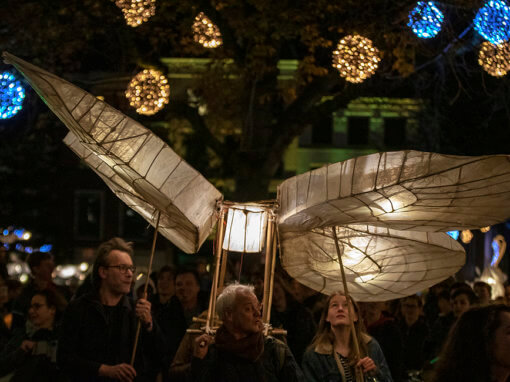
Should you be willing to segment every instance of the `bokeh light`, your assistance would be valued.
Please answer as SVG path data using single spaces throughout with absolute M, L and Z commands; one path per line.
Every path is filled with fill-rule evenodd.
M 506 2 L 502 0 L 489 0 L 477 13 L 474 20 L 474 29 L 488 41 L 494 44 L 499 44 L 506 41 L 510 38 L 510 8 Z
M 8 72 L 4 72 L 0 74 L 0 119 L 9 119 L 18 113 L 22 108 L 22 104 L 25 97 L 25 90 L 20 81 L 15 78 L 14 75 Z
M 159 71 L 151 69 L 145 69 L 134 77 L 129 84 L 125 94 L 130 103 L 131 106 L 135 108 L 137 113 L 145 115 L 153 115 L 163 108 L 169 101 L 169 97 L 170 89 L 167 78 Z
M 195 18 L 195 20 L 192 26 L 193 34 L 194 41 L 200 44 L 206 48 L 214 48 L 218 47 L 222 44 L 222 40 L 221 33 L 218 27 L 201 11 Z
M 379 56 L 379 50 L 374 47 L 370 39 L 357 35 L 350 35 L 341 39 L 336 49 L 333 53 L 333 66 L 339 71 L 340 75 L 350 82 L 355 83 L 360 83 L 374 74 L 381 59 Z
M 136 27 L 140 25 L 144 22 L 147 22 L 150 17 L 155 15 L 156 8 L 155 4 L 157 0 L 116 0 L 115 3 L 122 11 L 127 24 L 132 27 Z
M 497 45 L 486 41 L 481 44 L 478 56 L 478 64 L 489 74 L 496 77 L 505 76 L 510 69 L 510 42 L 505 42 Z
M 436 36 L 441 29 L 442 23 L 444 19 L 444 15 L 433 2 L 429 1 L 430 2 L 419 1 L 416 6 L 409 14 L 409 23 L 407 24 L 419 38 L 431 38 Z

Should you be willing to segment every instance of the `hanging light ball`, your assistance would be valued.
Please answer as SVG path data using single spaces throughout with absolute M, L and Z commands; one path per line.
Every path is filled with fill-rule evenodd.
M 358 35 L 348 35 L 340 40 L 335 51 L 333 51 L 333 65 L 347 81 L 354 83 L 360 83 L 374 74 L 380 61 L 379 50 L 373 46 L 372 40 Z
M 461 232 L 461 241 L 465 244 L 469 244 L 472 240 L 474 235 L 473 234 L 470 230 L 464 230 L 462 231 Z
M 506 41 L 510 38 L 510 8 L 505 0 L 490 0 L 481 8 L 480 8 L 474 19 L 474 29 L 488 41 L 494 44 L 499 44 Z
M 407 24 L 419 38 L 431 38 L 436 36 L 439 32 L 444 18 L 443 14 L 432 1 L 424 2 L 426 1 L 419 1 L 416 6 L 409 14 L 409 23 Z
M 507 42 L 496 45 L 486 41 L 482 43 L 479 51 L 478 60 L 479 65 L 489 74 L 496 77 L 505 76 L 510 69 L 510 43 Z
M 491 226 L 488 226 L 480 228 L 480 231 L 483 233 L 489 232 L 491 228 Z
M 170 89 L 167 78 L 159 71 L 150 69 L 145 69 L 134 77 L 129 84 L 125 94 L 132 107 L 136 108 L 136 112 L 143 115 L 153 115 L 163 108 L 169 101 L 169 91 Z
M 195 20 L 192 26 L 194 41 L 200 44 L 206 48 L 216 48 L 222 45 L 222 40 L 221 33 L 218 27 L 201 11 L 195 18 Z
M 18 113 L 22 108 L 22 104 L 25 97 L 25 90 L 20 81 L 15 78 L 14 75 L 8 72 L 4 72 L 0 74 L 0 119 L 9 119 Z
M 122 11 L 127 24 L 132 27 L 136 27 L 140 25 L 144 22 L 147 22 L 150 17 L 155 15 L 156 6 L 155 6 L 156 0 L 116 0 L 115 3 Z

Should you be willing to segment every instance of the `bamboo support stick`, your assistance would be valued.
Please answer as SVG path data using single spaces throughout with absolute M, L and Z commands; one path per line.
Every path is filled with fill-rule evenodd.
M 150 276 L 152 269 L 152 265 L 155 252 L 155 249 L 158 231 L 160 219 L 161 214 L 159 210 L 158 211 L 157 219 L 153 239 L 147 275 L 147 278 L 144 287 L 144 293 L 143 295 L 146 300 L 147 296 L 147 293 Z M 137 328 L 132 353 L 130 365 L 133 366 L 134 364 L 141 328 L 141 321 L 142 320 L 138 319 Z
M 274 230 L 274 224 L 275 226 L 274 220 L 271 220 L 271 224 L 273 225 L 273 233 L 271 243 L 272 246 L 271 251 L 271 259 L 270 282 L 270 286 L 268 306 L 267 312 L 267 323 L 269 324 L 270 323 L 271 311 L 272 302 L 274 286 L 275 262 L 276 264 L 276 230 Z
M 222 207 L 220 214 L 220 218 L 218 223 L 216 243 L 216 254 L 214 274 L 211 291 L 206 324 L 205 330 L 207 334 L 213 325 L 215 314 L 215 308 L 220 266 L 221 255 L 223 251 L 222 249 L 224 234 L 224 223 L 225 211 Z
M 271 259 L 272 247 L 271 243 L 273 227 L 270 221 L 267 227 L 266 238 L 265 255 L 266 253 L 265 260 L 264 283 L 264 292 L 262 306 L 263 304 L 263 313 L 262 320 L 263 324 L 269 324 L 268 318 L 269 314 L 268 310 L 269 306 L 270 281 Z
M 346 300 L 348 308 L 350 328 L 351 332 L 351 336 L 353 339 L 354 349 L 357 362 L 360 360 L 360 351 L 359 344 L 354 325 L 354 314 L 353 307 L 350 296 L 348 290 L 342 258 L 335 226 L 330 229 L 332 229 L 333 236 L 335 243 L 337 255 L 341 272 L 342 281 Z M 363 380 L 361 368 L 356 367 L 356 381 Z
M 228 251 L 223 250 L 221 264 L 220 271 L 220 275 L 219 279 L 218 288 L 221 290 L 223 288 L 224 284 L 226 271 L 227 267 L 228 259 Z

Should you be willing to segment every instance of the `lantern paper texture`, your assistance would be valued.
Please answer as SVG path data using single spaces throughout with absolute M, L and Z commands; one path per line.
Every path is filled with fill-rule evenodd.
M 279 231 L 304 231 L 316 228 L 362 223 L 403 230 L 446 232 L 455 230 L 476 229 L 503 221 L 510 216 L 510 156 L 504 155 L 465 157 L 413 151 L 401 151 L 372 154 L 329 165 L 288 179 L 278 187 L 279 215 Z
M 64 80 L 11 55 L 4 53 L 4 57 L 22 73 L 50 108 L 72 132 L 64 140 L 107 184 L 126 204 L 138 212 L 155 227 L 156 211 L 161 211 L 159 232 L 166 237 L 186 253 L 195 253 L 210 233 L 216 221 L 216 204 L 223 196 L 203 176 L 190 166 L 152 132 L 99 99 Z
M 223 249 L 235 252 L 257 253 L 262 251 L 264 243 L 268 216 L 268 212 L 261 208 L 250 206 L 240 207 L 228 208 L 227 224 L 223 244 Z
M 401 231 L 380 227 L 364 225 L 350 225 L 336 228 L 349 292 L 356 301 L 384 301 L 413 294 L 440 282 L 459 270 L 465 262 L 465 255 L 462 245 L 444 233 Z M 281 237 L 282 254 L 281 259 L 282 265 L 290 275 L 307 286 L 326 294 L 330 294 L 343 288 L 333 235 L 331 229 L 314 229 L 308 232 L 284 232 Z

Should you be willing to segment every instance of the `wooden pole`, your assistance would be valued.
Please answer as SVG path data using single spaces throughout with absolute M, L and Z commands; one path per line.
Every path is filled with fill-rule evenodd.
M 220 273 L 218 287 L 219 289 L 223 288 L 224 285 L 226 272 L 228 259 L 228 251 L 223 250 L 222 255 L 220 270 Z
M 354 315 L 353 306 L 351 303 L 351 299 L 348 290 L 342 258 L 335 226 L 330 229 L 332 229 L 333 236 L 335 243 L 336 250 L 340 268 L 344 292 L 348 308 L 350 328 L 351 332 L 351 336 L 353 339 L 355 355 L 357 361 L 361 360 L 360 355 L 360 351 L 358 339 L 356 333 L 353 318 L 354 320 Z M 358 367 L 355 368 L 356 374 L 356 381 L 363 381 L 363 377 L 361 369 Z M 362 319 L 359 316 L 358 319 Z
M 220 214 L 220 218 L 218 224 L 216 239 L 216 243 L 215 266 L 214 274 L 211 291 L 209 305 L 207 315 L 206 327 L 205 328 L 206 333 L 209 333 L 213 324 L 215 317 L 215 308 L 219 277 L 221 254 L 222 256 L 223 249 L 222 248 L 225 230 L 224 229 L 224 220 L 225 212 L 222 206 Z
M 144 287 L 144 293 L 143 295 L 146 300 L 147 297 L 147 293 L 150 276 L 152 269 L 153 260 L 155 252 L 155 249 L 158 231 L 160 219 L 161 212 L 158 210 L 157 220 L 153 237 L 152 247 L 149 262 L 147 277 Z M 141 321 L 142 320 L 138 319 L 136 332 L 135 337 L 135 341 L 133 347 L 130 365 L 133 366 L 134 364 L 136 353 L 139 337 L 141 329 Z
M 271 224 L 273 225 L 273 233 L 271 242 L 272 246 L 271 251 L 272 252 L 271 259 L 270 282 L 270 286 L 268 306 L 267 312 L 267 321 L 268 325 L 270 323 L 271 311 L 272 301 L 274 286 L 275 262 L 276 264 L 276 246 L 277 248 L 275 237 L 276 239 L 276 231 L 274 228 L 274 222 L 275 221 L 271 220 Z
M 272 246 L 273 227 L 273 223 L 268 219 L 267 231 L 266 233 L 265 260 L 264 283 L 263 308 L 263 313 L 262 320 L 264 324 L 269 324 L 268 319 L 270 315 L 269 310 L 270 309 L 269 302 L 271 290 L 270 283 L 271 262 Z

